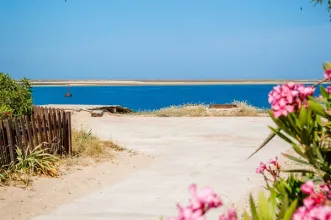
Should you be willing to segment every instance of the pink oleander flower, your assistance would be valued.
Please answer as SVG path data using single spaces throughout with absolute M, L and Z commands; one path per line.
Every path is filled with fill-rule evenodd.
M 292 220 L 331 220 L 331 207 L 326 204 L 331 201 L 328 200 L 328 194 L 330 191 L 329 185 L 325 184 L 319 186 L 320 190 L 319 192 L 315 192 L 314 187 L 314 185 L 312 181 L 308 181 L 301 186 L 301 191 L 304 193 L 308 195 L 309 196 L 305 198 L 303 202 L 303 206 L 302 206 L 297 209 L 292 217 Z
M 278 158 L 277 156 L 274 158 L 269 160 L 267 164 L 261 162 L 259 167 L 257 168 L 256 169 L 256 173 L 262 174 L 268 186 L 269 182 L 273 182 L 279 180 L 280 176 L 280 166 L 278 162 Z M 273 178 L 270 178 L 271 177 Z
M 277 155 L 274 159 L 270 159 L 269 162 L 269 164 L 272 164 L 277 167 L 279 166 L 278 159 Z
M 300 85 L 297 89 L 299 93 L 299 95 L 301 99 L 305 99 L 309 96 L 312 96 L 314 94 L 315 90 L 315 88 L 311 86 L 304 87 L 303 85 Z
M 202 188 L 199 192 L 197 192 L 197 188 L 195 184 L 192 184 L 190 187 L 190 191 L 192 195 L 193 198 L 191 202 L 194 208 L 204 207 L 208 208 L 207 209 L 220 207 L 222 205 L 222 201 L 220 199 L 213 190 L 209 187 Z
M 324 78 L 330 80 L 331 80 L 331 69 L 327 69 L 324 74 Z
M 267 168 L 265 163 L 261 162 L 258 168 L 256 168 L 256 173 L 263 173 Z
M 325 192 L 329 192 L 330 190 L 327 184 L 323 184 L 319 186 L 320 190 Z
M 315 193 L 314 189 L 314 185 L 313 181 L 309 180 L 311 181 L 308 181 L 301 185 L 301 188 L 300 188 L 303 193 L 309 195 L 313 194 Z
M 179 213 L 177 217 L 171 218 L 168 220 L 205 220 L 204 214 L 202 210 L 200 209 L 195 210 L 191 207 L 190 206 L 186 207 L 183 207 L 179 204 L 177 204 L 178 210 L 179 208 Z
M 206 212 L 213 208 L 217 208 L 221 206 L 222 206 L 222 201 L 212 189 L 208 187 L 203 188 L 199 191 L 197 191 L 197 188 L 195 184 L 192 184 L 189 188 L 190 191 L 192 195 L 192 200 L 191 198 L 190 203 L 187 207 L 183 207 L 179 204 L 177 204 L 177 206 L 179 210 L 178 216 L 170 219 L 171 220 L 204 220 L 205 218 L 204 216 Z
M 320 190 L 326 195 L 327 199 L 331 200 L 331 193 L 330 184 L 324 184 L 320 185 Z
M 219 219 L 220 220 L 237 220 L 237 215 L 235 209 L 231 208 L 230 208 L 227 213 L 227 215 L 221 215 Z
M 326 86 L 326 91 L 329 93 L 331 93 L 331 85 L 327 87 Z
M 304 85 L 292 83 L 288 83 L 283 85 L 279 85 L 273 88 L 273 89 L 268 95 L 268 101 L 271 105 L 273 113 L 276 118 L 283 116 L 287 116 L 288 114 L 296 111 L 301 108 L 303 102 L 307 107 L 307 100 L 308 96 L 310 96 L 314 94 L 315 89 L 311 86 L 309 86 L 305 87 Z
M 315 206 L 309 209 L 303 206 L 298 208 L 292 217 L 292 220 L 331 220 L 331 207 L 329 206 Z

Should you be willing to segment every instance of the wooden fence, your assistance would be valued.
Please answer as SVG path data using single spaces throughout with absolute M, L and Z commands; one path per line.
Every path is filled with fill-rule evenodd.
M 37 146 L 41 144 L 45 147 L 49 148 L 51 153 L 58 154 L 72 154 L 71 123 L 71 116 L 70 112 L 66 112 L 63 110 L 49 108 L 35 107 L 33 109 L 33 114 L 29 116 L 23 116 L 15 118 L 11 118 L 0 121 L 0 166 L 9 164 L 16 159 L 16 147 L 20 148 L 24 153 L 28 150 L 32 150 Z

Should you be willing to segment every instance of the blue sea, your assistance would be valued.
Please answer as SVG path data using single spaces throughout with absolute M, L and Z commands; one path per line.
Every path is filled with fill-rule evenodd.
M 245 101 L 252 105 L 263 108 L 268 108 L 269 106 L 267 99 L 269 93 L 275 85 L 177 85 L 173 86 L 77 86 L 69 87 L 73 97 L 68 98 L 63 96 L 67 91 L 67 86 L 32 87 L 34 104 L 38 105 L 49 104 L 79 104 L 102 105 L 119 105 L 130 108 L 135 111 L 150 110 L 154 110 L 173 105 L 180 105 L 189 103 L 212 104 L 221 104 L 230 103 L 235 100 L 240 101 Z

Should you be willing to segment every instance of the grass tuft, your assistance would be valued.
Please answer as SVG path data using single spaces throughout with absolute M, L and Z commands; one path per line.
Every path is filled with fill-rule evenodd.
M 72 149 L 74 156 L 82 157 L 87 158 L 87 157 L 94 158 L 105 158 L 109 156 L 111 156 L 111 152 L 114 151 L 121 151 L 125 150 L 124 148 L 119 146 L 115 144 L 111 141 L 105 141 L 94 135 L 91 130 L 87 130 L 82 128 L 78 130 L 77 129 L 73 129 L 72 136 L 73 140 L 73 144 Z
M 192 104 L 188 105 L 172 106 L 153 111 L 149 111 L 139 112 L 135 114 L 146 116 L 165 117 L 208 117 L 215 116 L 213 117 L 222 116 L 244 116 L 251 117 L 262 116 L 266 116 L 266 110 L 255 107 L 244 102 L 239 101 L 235 101 L 231 104 L 235 104 L 239 107 L 235 109 L 230 109 L 225 111 L 208 109 L 207 105 L 200 104 L 194 105 Z
M 78 129 L 72 129 L 72 137 L 73 143 L 72 148 L 73 156 L 69 158 L 69 157 L 64 158 L 60 162 L 68 169 L 73 166 L 79 165 L 80 166 L 87 166 L 96 162 L 101 162 L 105 160 L 114 159 L 114 152 L 120 152 L 126 150 L 126 149 L 116 144 L 111 141 L 103 140 L 93 134 L 91 130 L 87 130 L 83 128 Z
M 5 166 L 0 169 L 0 185 L 22 185 L 25 187 L 29 185 L 32 181 L 31 176 L 38 176 L 57 177 L 59 174 L 59 168 L 58 163 L 59 159 L 57 156 L 47 153 L 50 150 L 47 148 L 43 148 L 43 145 L 39 145 L 31 151 L 29 147 L 23 152 L 20 148 L 16 148 L 17 159 L 9 165 Z
M 59 175 L 59 171 L 57 163 L 60 159 L 56 156 L 46 152 L 50 150 L 46 148 L 42 148 L 43 145 L 39 145 L 31 151 L 28 146 L 24 153 L 20 148 L 16 148 L 17 160 L 9 165 L 9 170 L 14 173 L 20 173 L 35 176 L 34 175 L 55 177 Z

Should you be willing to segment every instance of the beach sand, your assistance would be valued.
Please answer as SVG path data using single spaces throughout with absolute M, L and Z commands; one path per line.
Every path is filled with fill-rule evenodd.
M 149 166 L 153 160 L 153 158 L 143 154 L 137 155 L 133 155 L 127 152 L 123 152 L 118 154 L 115 160 L 93 164 L 89 166 L 79 166 L 71 167 L 72 171 L 66 171 L 58 178 L 35 178 L 31 186 L 27 188 L 9 187 L 0 187 L 0 215 L 2 220 L 28 220 L 36 216 L 52 211 L 60 206 L 74 201 L 74 200 L 104 187 L 113 185 L 121 181 L 131 174 Z
M 104 139 L 110 139 L 114 142 L 139 154 L 132 156 L 128 154 L 120 155 L 115 163 L 109 162 L 87 167 L 81 167 L 76 171 L 56 179 L 39 179 L 27 190 L 15 188 L 0 188 L 0 213 L 1 219 L 42 220 L 86 220 L 90 219 L 107 220 L 111 219 L 126 220 L 157 219 L 161 216 L 169 217 L 177 214 L 176 203 L 187 204 L 189 197 L 188 186 L 195 182 L 199 187 L 210 186 L 220 195 L 226 208 L 233 206 L 238 208 L 241 213 L 247 206 L 248 194 L 253 191 L 255 195 L 264 184 L 263 178 L 254 172 L 260 161 L 265 161 L 288 149 L 288 145 L 277 138 L 258 154 L 249 160 L 247 158 L 265 138 L 269 133 L 267 126 L 272 123 L 270 118 L 252 117 L 241 117 L 193 118 L 189 117 L 175 118 L 118 116 L 107 114 L 100 118 L 92 118 L 86 111 L 73 114 L 72 123 L 74 127 L 92 129 L 93 133 Z M 220 212 L 210 212 L 208 219 L 216 219 Z
M 39 216 L 33 220 L 82 220 L 94 218 L 100 220 L 113 219 L 120 220 L 157 219 L 161 216 L 168 217 L 177 213 L 176 202 L 187 203 L 190 196 L 187 187 L 194 182 L 200 187 L 210 186 L 221 196 L 226 207 L 236 206 L 242 211 L 246 207 L 248 192 L 257 191 L 264 184 L 263 178 L 255 173 L 255 169 L 258 164 L 280 154 L 280 152 L 290 147 L 277 138 L 266 148 L 249 160 L 247 158 L 265 138 L 269 133 L 267 125 L 272 123 L 270 118 L 238 118 L 234 117 L 198 118 L 185 117 L 179 118 L 168 118 L 136 117 L 128 116 L 122 117 L 106 114 L 100 118 L 91 118 L 87 112 L 81 112 L 74 115 L 73 122 L 76 126 L 91 128 L 93 133 L 104 139 L 112 139 L 114 142 L 133 150 L 155 158 L 149 166 L 139 170 L 114 184 L 109 185 L 82 196 L 70 203 L 66 203 L 51 211 Z M 220 212 L 212 212 L 207 219 L 216 219 Z

